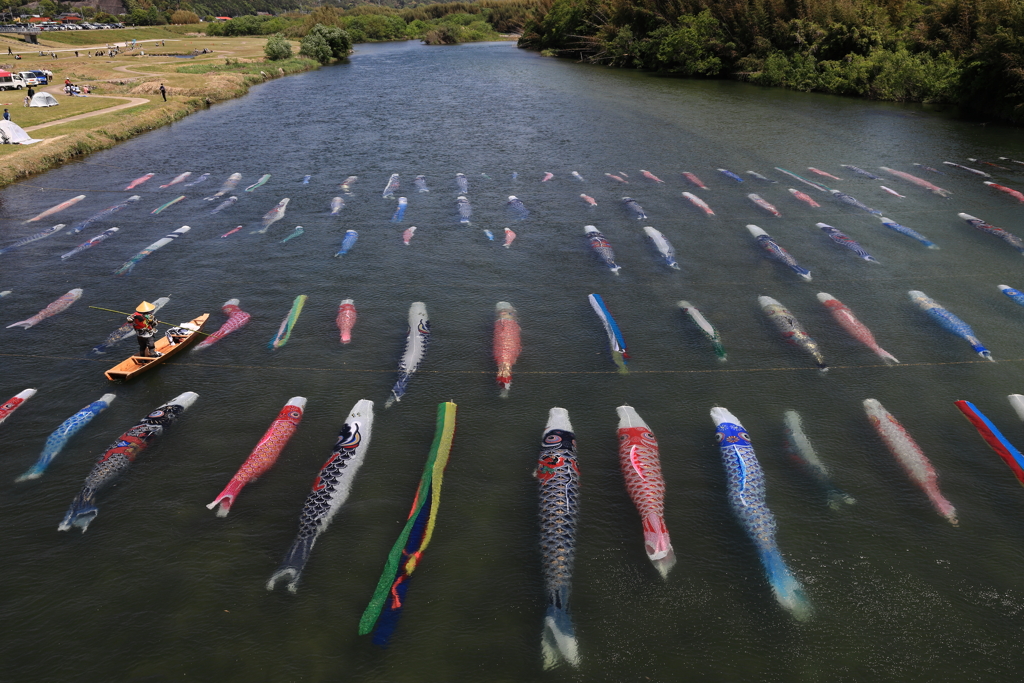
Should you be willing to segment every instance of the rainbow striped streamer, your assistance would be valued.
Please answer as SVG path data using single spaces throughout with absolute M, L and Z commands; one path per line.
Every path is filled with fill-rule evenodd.
M 288 315 L 282 322 L 280 327 L 277 333 L 270 343 L 268 348 L 276 349 L 285 345 L 289 339 L 293 328 L 298 318 L 307 299 L 307 295 L 298 295 L 295 299 Z
M 404 604 L 409 579 L 431 539 L 435 526 L 444 472 L 449 456 L 456 424 L 456 403 L 446 402 L 438 405 L 436 432 L 413 504 L 405 526 L 390 552 L 384 569 L 371 600 L 359 621 L 359 635 L 366 635 L 374 631 L 373 643 L 381 647 L 386 647 L 399 619 Z

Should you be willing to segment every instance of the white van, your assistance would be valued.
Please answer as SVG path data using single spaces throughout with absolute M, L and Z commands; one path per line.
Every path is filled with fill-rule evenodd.
M 29 71 L 25 71 L 18 74 L 27 86 L 36 86 L 40 85 L 38 78 L 33 72 Z
M 20 74 L 13 74 L 6 71 L 0 70 L 0 91 L 5 90 L 20 90 L 28 86 L 27 84 Z

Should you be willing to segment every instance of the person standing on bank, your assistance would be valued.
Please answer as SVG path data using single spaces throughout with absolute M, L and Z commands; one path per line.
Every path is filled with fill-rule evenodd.
M 154 337 L 157 327 L 157 322 L 153 314 L 156 306 L 144 300 L 137 308 L 135 313 L 128 316 L 128 321 L 131 322 L 136 335 L 139 346 L 139 355 L 145 357 L 159 357 L 163 355 L 155 350 Z
M 167 102 L 166 93 L 166 89 L 163 83 L 161 83 L 159 89 L 160 93 L 163 97 L 163 101 Z

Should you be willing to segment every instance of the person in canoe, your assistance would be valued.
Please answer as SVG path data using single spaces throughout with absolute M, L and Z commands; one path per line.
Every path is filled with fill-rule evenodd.
M 163 355 L 155 350 L 154 339 L 157 329 L 157 321 L 152 312 L 157 308 L 151 303 L 144 300 L 128 318 L 136 334 L 139 347 L 139 355 L 145 357 L 159 357 Z

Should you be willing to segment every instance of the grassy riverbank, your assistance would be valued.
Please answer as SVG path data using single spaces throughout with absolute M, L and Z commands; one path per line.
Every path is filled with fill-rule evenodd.
M 156 27 L 114 31 L 60 32 L 59 37 L 72 36 L 75 44 L 61 43 L 46 36 L 38 47 L 7 39 L 0 40 L 0 68 L 17 70 L 48 69 L 54 73 L 54 83 L 41 89 L 55 95 L 60 105 L 46 109 L 22 107 L 24 91 L 0 91 L 0 106 L 10 109 L 12 120 L 42 142 L 31 145 L 0 145 L 0 187 L 96 151 L 103 150 L 132 137 L 180 119 L 211 104 L 244 95 L 251 86 L 273 78 L 318 67 L 315 61 L 299 57 L 271 62 L 264 60 L 265 37 L 222 37 L 190 36 Z M 113 57 L 88 55 L 111 44 L 133 39 L 139 40 L 136 48 Z M 62 90 L 66 78 L 79 85 L 89 85 L 92 94 L 87 98 L 67 97 Z M 187 55 L 205 49 L 211 51 L 186 60 L 172 55 Z M 8 46 L 22 57 L 19 61 L 3 54 Z M 158 92 L 161 82 L 167 89 L 166 103 Z M 80 36 L 92 38 L 81 45 L 76 41 Z M 54 60 L 48 53 L 55 52 L 58 58 Z

